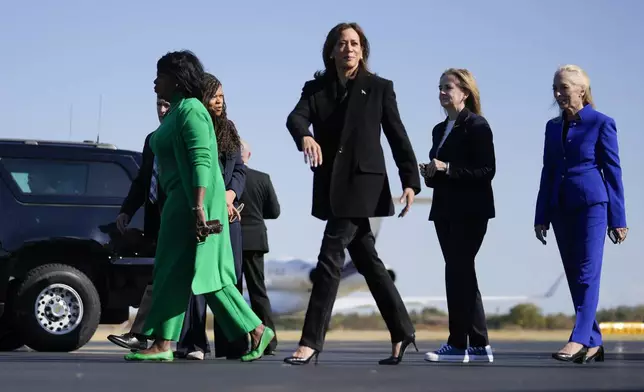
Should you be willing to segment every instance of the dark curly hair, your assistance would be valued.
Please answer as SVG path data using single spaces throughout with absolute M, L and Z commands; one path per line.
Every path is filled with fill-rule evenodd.
M 222 155 L 231 156 L 239 152 L 241 148 L 241 141 L 236 128 L 233 122 L 227 118 L 226 107 L 226 103 L 224 98 L 221 116 L 217 116 L 209 109 L 215 128 L 216 137 L 219 153 Z M 217 89 L 221 86 L 221 82 L 213 75 L 205 72 L 203 80 L 203 95 L 202 102 L 206 108 L 209 108 L 209 101 L 216 96 Z
M 185 50 L 168 53 L 159 59 L 157 63 L 157 73 L 168 75 L 176 79 L 178 91 L 183 94 L 186 98 L 196 98 L 201 101 L 203 97 L 202 83 L 204 76 L 204 68 L 201 62 L 193 52 Z

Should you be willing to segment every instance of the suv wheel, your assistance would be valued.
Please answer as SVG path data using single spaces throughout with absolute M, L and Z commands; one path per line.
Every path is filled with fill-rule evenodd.
M 23 332 L 26 345 L 37 351 L 45 351 L 68 352 L 73 351 L 85 345 L 95 333 L 100 321 L 101 307 L 99 294 L 90 279 L 82 272 L 70 266 L 58 264 L 50 264 L 38 267 L 30 271 L 17 292 L 17 301 L 20 324 L 24 326 Z
M 0 352 L 13 351 L 18 349 L 24 346 L 22 339 L 19 334 L 12 331 L 10 332 L 4 332 L 0 331 Z
M 6 301 L 3 314 L 0 318 L 0 352 L 13 351 L 18 349 L 24 346 L 24 342 L 23 338 L 19 332 L 20 328 L 15 321 L 16 318 L 14 309 L 15 295 L 19 282 L 16 280 L 9 281 L 9 286 L 7 292 L 7 303 Z

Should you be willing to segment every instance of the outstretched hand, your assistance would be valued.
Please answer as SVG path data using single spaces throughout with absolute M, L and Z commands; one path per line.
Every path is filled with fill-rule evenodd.
M 310 136 L 306 136 L 302 138 L 302 148 L 304 155 L 304 162 L 309 164 L 311 168 L 312 167 L 316 167 L 322 165 L 322 153 L 320 145 L 316 142 L 314 138 Z
M 546 238 L 548 229 L 546 225 L 535 225 L 534 227 L 536 238 L 544 245 L 548 244 L 545 238 Z
M 406 203 L 406 204 L 404 208 L 398 216 L 399 217 L 404 217 L 410 209 L 410 208 L 414 201 L 415 193 L 413 189 L 411 188 L 405 188 L 403 194 L 400 199 L 400 203 Z

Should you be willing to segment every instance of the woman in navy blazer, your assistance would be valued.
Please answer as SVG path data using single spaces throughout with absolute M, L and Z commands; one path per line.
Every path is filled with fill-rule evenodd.
M 206 73 L 204 83 L 204 94 L 203 103 L 208 109 L 214 122 L 219 156 L 219 162 L 226 189 L 226 200 L 230 222 L 229 229 L 237 279 L 237 288 L 242 292 L 242 232 L 240 223 L 239 200 L 245 188 L 246 174 L 246 169 L 241 156 L 241 139 L 233 122 L 227 118 L 225 99 L 221 82 L 213 74 Z M 205 353 L 209 353 L 210 349 L 206 332 L 206 302 L 204 296 L 191 296 L 189 302 L 181 336 L 177 346 L 178 356 L 185 356 L 190 359 L 203 359 Z M 214 325 L 215 335 L 215 356 L 237 359 L 243 355 L 247 348 L 247 343 L 245 338 L 229 344 L 215 319 Z
M 432 147 L 429 153 L 430 163 L 419 165 L 427 186 L 433 188 L 433 199 L 428 220 L 433 221 L 445 263 L 445 282 L 449 320 L 449 336 L 447 342 L 437 350 L 426 353 L 425 360 L 433 362 L 493 362 L 493 354 L 488 337 L 485 313 L 477 281 L 475 260 L 486 236 L 489 220 L 496 216 L 492 183 L 496 172 L 496 160 L 492 129 L 481 111 L 480 94 L 474 76 L 466 69 L 450 68 L 441 75 L 439 87 L 439 100 L 447 115 L 443 121 L 435 126 L 432 132 Z
M 627 233 L 622 178 L 615 121 L 610 117 L 595 110 L 588 76 L 579 66 L 567 65 L 558 69 L 554 77 L 553 92 L 562 114 L 546 124 L 542 172 L 536 206 L 535 223 L 535 235 L 545 245 L 546 232 L 552 224 L 568 282 L 576 314 L 576 321 L 568 343 L 559 351 L 551 355 L 558 360 L 581 363 L 605 360 L 601 332 L 595 317 L 598 304 L 603 251 L 607 230 L 615 244 L 624 241 Z

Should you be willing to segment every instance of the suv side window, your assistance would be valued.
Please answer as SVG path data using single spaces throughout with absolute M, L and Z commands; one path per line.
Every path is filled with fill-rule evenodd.
M 87 161 L 69 161 L 46 159 L 31 159 L 3 158 L 4 166 L 22 193 L 26 195 L 41 196 L 78 196 L 101 197 L 119 197 L 123 198 L 127 196 L 131 182 L 128 173 L 118 164 L 109 162 Z

